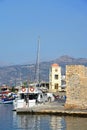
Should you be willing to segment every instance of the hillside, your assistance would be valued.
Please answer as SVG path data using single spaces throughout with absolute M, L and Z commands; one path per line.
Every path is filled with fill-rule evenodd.
M 13 86 L 14 85 L 19 84 L 22 80 L 23 82 L 28 80 L 29 81 L 34 81 L 35 75 L 35 64 L 28 64 L 26 65 L 14 65 L 10 66 L 0 67 L 0 85 L 5 84 Z M 74 58 L 67 56 L 62 56 L 54 60 L 46 62 L 41 62 L 40 65 L 40 80 L 43 81 L 48 81 L 49 79 L 49 69 L 52 63 L 58 63 L 62 68 L 62 74 L 65 74 L 65 66 L 68 65 L 74 64 L 78 65 L 78 64 L 87 66 L 87 59 L 85 58 Z

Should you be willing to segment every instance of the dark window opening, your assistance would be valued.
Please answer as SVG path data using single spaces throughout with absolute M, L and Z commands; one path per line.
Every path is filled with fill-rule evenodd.
M 55 79 L 58 79 L 58 75 L 55 75 Z

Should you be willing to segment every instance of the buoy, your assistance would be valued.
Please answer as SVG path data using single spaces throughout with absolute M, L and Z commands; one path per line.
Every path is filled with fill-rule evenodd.
M 30 91 L 33 92 L 34 90 L 33 86 L 32 88 L 31 86 Z
M 25 92 L 26 90 L 26 88 L 22 88 L 22 92 Z

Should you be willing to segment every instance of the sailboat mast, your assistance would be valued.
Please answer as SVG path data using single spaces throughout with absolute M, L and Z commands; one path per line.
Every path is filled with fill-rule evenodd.
M 40 37 L 38 37 L 38 41 L 37 54 L 36 67 L 36 81 L 39 85 L 40 79 L 40 73 L 39 68 L 40 58 L 40 54 L 39 56 L 40 52 Z

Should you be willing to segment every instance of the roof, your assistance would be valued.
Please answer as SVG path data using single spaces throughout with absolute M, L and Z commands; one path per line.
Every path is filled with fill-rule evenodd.
M 59 65 L 55 63 L 51 65 L 53 66 L 51 67 L 58 67 Z

